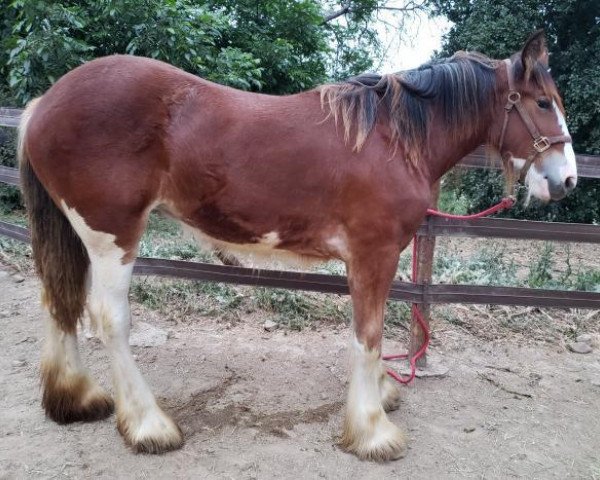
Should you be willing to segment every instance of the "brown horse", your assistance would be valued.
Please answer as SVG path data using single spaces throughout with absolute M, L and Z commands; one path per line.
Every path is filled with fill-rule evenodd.
M 385 302 L 399 257 L 420 224 L 429 205 L 432 185 L 467 153 L 485 142 L 501 153 L 509 173 L 521 169 L 533 195 L 545 200 L 562 198 L 577 184 L 576 166 L 559 96 L 547 68 L 547 54 L 543 33 L 537 33 L 509 61 L 495 61 L 478 54 L 462 53 L 411 71 L 387 75 L 367 75 L 295 95 L 279 97 L 244 92 L 214 84 L 160 62 L 131 56 L 112 56 L 87 63 L 64 76 L 46 94 L 28 106 L 20 130 L 20 170 L 31 224 L 34 256 L 43 285 L 43 303 L 49 312 L 48 333 L 42 359 L 43 405 L 48 416 L 59 423 L 94 420 L 110 415 L 114 400 L 89 376 L 78 355 L 76 329 L 85 309 L 110 353 L 114 378 L 118 430 L 136 451 L 161 452 L 182 446 L 181 429 L 162 411 L 136 366 L 128 344 L 130 321 L 128 290 L 136 252 L 150 212 L 158 206 L 196 231 L 199 237 L 222 251 L 257 251 L 319 260 L 340 259 L 346 263 L 354 311 L 353 363 L 341 446 L 363 459 L 396 459 L 405 453 L 405 437 L 384 412 L 398 407 L 398 389 L 387 377 L 380 357 Z

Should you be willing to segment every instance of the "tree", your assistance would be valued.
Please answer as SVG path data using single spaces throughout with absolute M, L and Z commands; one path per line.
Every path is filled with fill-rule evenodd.
M 93 58 L 116 53 L 134 54 L 165 60 L 194 74 L 242 89 L 260 90 L 272 93 L 289 93 L 310 88 L 332 77 L 358 73 L 370 68 L 378 47 L 378 40 L 373 21 L 375 13 L 385 2 L 370 0 L 355 0 L 346 12 L 328 20 L 325 12 L 335 7 L 333 2 L 322 3 L 317 0 L 238 0 L 15 0 L 0 11 L 0 95 L 10 93 L 20 104 L 44 91 L 65 72 Z
M 93 58 L 116 53 L 126 53 L 162 59 L 193 73 L 218 82 L 244 89 L 259 90 L 270 93 L 290 93 L 310 88 L 331 79 L 339 79 L 368 70 L 380 53 L 377 25 L 380 11 L 391 11 L 401 15 L 425 9 L 423 0 L 104 0 L 13 0 L 0 14 L 0 96 L 10 94 L 19 104 L 44 91 L 65 72 Z
M 224 15 L 212 12 L 205 6 L 197 6 L 190 0 L 81 0 L 57 1 L 17 0 L 10 5 L 4 25 L 9 32 L 2 44 L 4 58 L 0 58 L 0 67 L 14 96 L 22 102 L 45 91 L 56 79 L 69 70 L 95 57 L 118 53 L 136 54 L 166 60 L 192 73 L 241 88 L 261 87 L 261 71 L 258 59 L 234 46 L 224 46 L 219 44 L 229 21 Z
M 263 91 L 275 93 L 290 93 L 309 88 L 327 79 L 325 60 L 330 48 L 327 39 L 327 33 L 321 26 L 322 17 L 318 2 L 310 0 L 300 0 L 293 2 L 276 1 L 258 2 L 254 0 L 208 0 L 208 4 L 213 11 L 224 12 L 229 20 L 229 28 L 225 29 L 219 43 L 224 46 L 233 45 L 259 59 L 262 69 Z
M 442 54 L 448 55 L 457 50 L 476 50 L 495 58 L 506 58 L 520 48 L 529 34 L 537 28 L 543 27 L 547 34 L 552 73 L 564 100 L 569 128 L 574 140 L 575 152 L 600 155 L 600 61 L 600 3 L 596 0 L 524 0 L 517 2 L 510 0 L 430 0 L 436 13 L 445 15 L 455 24 L 445 38 Z M 559 203 L 525 209 L 518 208 L 506 214 L 517 218 L 532 217 L 545 220 L 572 221 L 589 223 L 600 221 L 600 186 L 598 181 L 582 179 L 572 195 Z M 472 211 L 480 209 L 502 193 L 502 188 L 497 175 L 484 172 L 470 172 L 465 174 L 457 189 L 469 199 Z

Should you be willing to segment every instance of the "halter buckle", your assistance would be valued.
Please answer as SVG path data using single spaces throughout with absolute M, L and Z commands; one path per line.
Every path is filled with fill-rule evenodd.
M 534 149 L 539 153 L 543 153 L 551 147 L 551 144 L 548 138 L 544 136 L 534 139 L 533 144 Z

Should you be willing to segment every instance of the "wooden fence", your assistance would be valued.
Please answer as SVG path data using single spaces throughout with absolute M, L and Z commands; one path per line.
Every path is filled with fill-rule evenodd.
M 454 285 L 431 285 L 431 273 L 436 236 L 450 236 L 540 240 L 563 242 L 579 242 L 600 244 L 600 225 L 555 223 L 491 218 L 467 220 L 456 220 L 430 216 L 426 218 L 418 232 L 420 249 L 418 284 L 394 281 L 389 295 L 390 299 L 421 304 L 428 320 L 429 305 L 443 303 L 464 303 L 600 309 L 600 293 L 492 286 Z M 246 285 L 296 289 L 328 293 L 348 294 L 347 278 L 341 276 L 245 268 L 241 267 L 149 258 L 137 258 L 133 274 L 163 276 Z M 577 155 L 579 177 L 600 178 L 600 156 Z M 483 151 L 477 150 L 463 159 L 460 165 L 466 168 L 500 168 L 499 165 L 490 164 Z M 0 234 L 22 241 L 29 241 L 29 233 L 25 228 L 0 221 Z M 17 127 L 22 110 L 0 108 L 0 126 Z M 0 182 L 19 187 L 19 178 L 17 169 L 0 166 Z M 413 318 L 411 341 L 411 351 L 415 351 L 420 343 L 420 332 Z

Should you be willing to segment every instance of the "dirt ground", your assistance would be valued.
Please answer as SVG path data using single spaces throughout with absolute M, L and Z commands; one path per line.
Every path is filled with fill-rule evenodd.
M 40 406 L 38 362 L 43 335 L 38 283 L 34 278 L 16 279 L 0 266 L 0 479 L 42 478 L 193 479 L 493 479 L 516 478 L 539 479 L 600 479 L 600 349 L 585 356 L 567 352 L 563 347 L 527 341 L 483 341 L 450 327 L 439 328 L 431 354 L 449 370 L 446 377 L 419 379 L 410 387 L 403 387 L 403 404 L 390 418 L 408 432 L 411 446 L 405 459 L 386 464 L 364 463 L 338 449 L 335 441 L 340 430 L 346 386 L 349 327 L 319 327 L 316 331 L 290 332 L 279 330 L 268 333 L 254 320 L 227 327 L 210 318 L 176 325 L 137 305 L 134 309 L 134 321 L 144 321 L 169 333 L 165 344 L 159 347 L 132 347 L 141 369 L 166 410 L 177 419 L 185 434 L 186 444 L 181 450 L 158 456 L 135 454 L 125 447 L 116 430 L 114 416 L 101 422 L 60 426 L 45 418 Z M 99 341 L 80 337 L 83 359 L 99 382 L 110 389 L 107 357 Z M 403 351 L 404 339 L 385 342 L 387 352 Z

